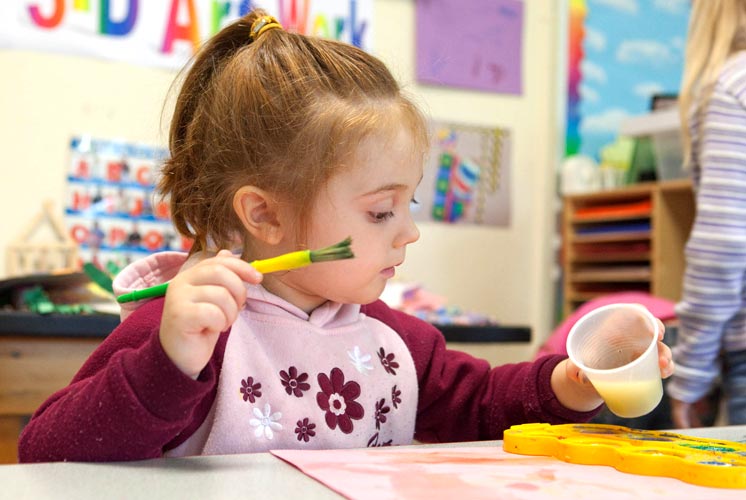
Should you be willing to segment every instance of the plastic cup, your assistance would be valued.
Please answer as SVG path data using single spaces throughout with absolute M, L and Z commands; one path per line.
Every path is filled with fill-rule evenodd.
M 567 351 L 570 359 L 582 370 L 613 413 L 621 417 L 630 418 L 647 414 L 659 404 L 663 394 L 662 383 L 658 359 L 658 321 L 643 305 L 621 303 L 604 306 L 587 313 L 572 327 L 567 340 Z

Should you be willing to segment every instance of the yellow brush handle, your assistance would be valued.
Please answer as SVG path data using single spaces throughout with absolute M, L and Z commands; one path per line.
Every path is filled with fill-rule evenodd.
M 308 265 L 312 263 L 310 250 L 301 250 L 262 260 L 257 260 L 250 263 L 254 268 L 263 274 L 294 269 Z M 117 302 L 122 303 L 131 302 L 144 299 L 164 296 L 168 287 L 168 283 L 164 283 L 141 290 L 135 290 L 117 297 Z
M 264 274 L 280 271 L 293 269 L 305 266 L 312 263 L 309 250 L 301 250 L 266 259 L 253 261 L 251 264 L 256 270 Z

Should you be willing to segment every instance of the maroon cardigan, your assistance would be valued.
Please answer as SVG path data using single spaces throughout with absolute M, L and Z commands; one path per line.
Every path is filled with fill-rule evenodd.
M 163 305 L 163 298 L 147 302 L 113 331 L 84 364 L 68 386 L 55 393 L 37 409 L 19 439 L 19 462 L 64 461 L 116 461 L 154 458 L 185 441 L 203 422 L 215 399 L 226 342 L 231 330 L 221 334 L 211 359 L 196 381 L 183 374 L 164 353 L 158 335 Z M 388 307 L 381 300 L 362 307 L 362 312 L 387 324 L 399 334 L 409 349 L 415 364 L 419 387 L 419 396 L 415 439 L 426 442 L 444 442 L 500 439 L 504 430 L 515 424 L 534 422 L 559 423 L 586 421 L 598 412 L 576 412 L 561 406 L 550 387 L 551 373 L 563 356 L 549 356 L 530 362 L 504 365 L 490 369 L 489 363 L 458 351 L 447 350 L 442 334 L 430 324 Z

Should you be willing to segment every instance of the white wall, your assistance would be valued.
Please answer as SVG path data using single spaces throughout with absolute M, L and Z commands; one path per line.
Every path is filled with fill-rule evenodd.
M 426 111 L 434 118 L 486 126 L 506 127 L 512 131 L 512 220 L 509 228 L 454 227 L 435 224 L 421 224 L 421 241 L 410 247 L 401 275 L 422 282 L 432 291 L 446 294 L 453 304 L 493 314 L 503 324 L 531 324 L 535 336 L 543 339 L 551 328 L 553 292 L 550 276 L 553 253 L 551 246 L 554 229 L 553 209 L 557 140 L 557 87 L 564 72 L 557 70 L 561 3 L 554 0 L 528 0 L 524 2 L 523 71 L 524 93 L 519 97 L 415 85 L 414 80 L 414 0 L 380 0 L 375 3 L 375 50 L 409 89 L 419 95 Z M 410 29 L 390 29 L 392 18 Z M 534 349 L 541 340 L 536 339 L 530 348 Z M 526 357 L 534 351 L 526 349 Z
M 492 315 L 504 324 L 530 324 L 537 338 L 531 347 L 510 356 L 527 357 L 551 328 L 552 290 L 550 275 L 552 253 L 554 172 L 557 155 L 557 83 L 564 73 L 558 70 L 558 36 L 563 2 L 532 0 L 525 2 L 523 70 L 524 91 L 522 96 L 507 96 L 417 85 L 414 81 L 414 44 L 415 2 L 411 0 L 375 0 L 373 41 L 375 54 L 381 57 L 433 118 L 479 125 L 507 127 L 512 133 L 512 220 L 509 228 L 452 227 L 423 223 L 421 241 L 410 248 L 408 258 L 400 274 L 402 278 L 423 283 L 431 291 L 448 296 L 451 304 Z M 163 99 L 174 76 L 171 72 L 77 57 L 6 50 L 0 50 L 0 148 L 2 152 L 0 194 L 1 223 L 0 250 L 17 236 L 47 198 L 54 199 L 61 211 L 64 201 L 64 166 L 70 136 L 89 132 L 100 137 L 165 144 L 165 126 L 160 124 Z M 4 258 L 0 274 L 4 275 Z M 468 30 L 468 19 L 462 25 Z

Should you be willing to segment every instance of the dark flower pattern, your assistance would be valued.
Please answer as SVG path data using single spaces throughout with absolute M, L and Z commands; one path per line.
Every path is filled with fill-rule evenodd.
M 392 388 L 392 394 L 391 392 L 392 400 L 392 404 L 394 408 L 394 409 L 398 409 L 398 404 L 401 403 L 401 391 L 397 389 L 397 387 L 395 384 Z
M 249 401 L 253 403 L 262 395 L 261 390 L 261 383 L 254 383 L 254 378 L 250 376 L 246 379 L 241 381 L 241 385 L 240 392 L 243 396 L 244 401 Z
M 298 370 L 295 366 L 291 366 L 288 371 L 282 370 L 279 372 L 282 384 L 285 388 L 286 393 L 289 395 L 293 395 L 299 398 L 303 396 L 303 391 L 306 391 L 310 389 L 310 385 L 306 381 L 309 377 L 307 373 L 298 374 Z
M 298 420 L 296 425 L 295 432 L 297 435 L 297 440 L 300 441 L 308 442 L 310 438 L 315 436 L 315 430 L 316 424 L 309 422 L 309 418 L 305 418 L 302 420 Z
M 371 437 L 367 443 L 367 447 L 377 447 L 392 446 L 393 439 L 389 439 L 388 441 L 383 442 L 379 442 L 379 433 L 376 433 Z
M 386 414 L 390 412 L 390 407 L 385 404 L 385 399 L 381 398 L 375 405 L 375 410 L 374 415 L 376 423 L 376 429 L 380 430 L 380 425 L 388 420 L 387 419 Z
M 348 434 L 352 432 L 354 426 L 352 420 L 361 420 L 364 415 L 364 410 L 361 404 L 355 401 L 361 394 L 361 389 L 358 383 L 351 380 L 345 383 L 345 376 L 341 369 L 336 367 L 331 370 L 329 377 L 323 373 L 318 374 L 317 378 L 321 391 L 316 394 L 317 403 L 321 409 L 325 411 L 325 421 L 329 428 L 333 430 L 338 426 L 343 433 Z
M 396 375 L 395 369 L 399 367 L 399 363 L 395 361 L 394 362 L 395 356 L 393 353 L 386 354 L 382 346 L 377 353 L 381 363 L 385 370 L 392 375 Z

